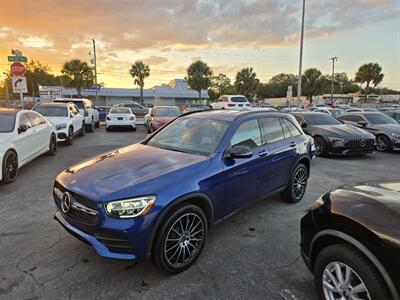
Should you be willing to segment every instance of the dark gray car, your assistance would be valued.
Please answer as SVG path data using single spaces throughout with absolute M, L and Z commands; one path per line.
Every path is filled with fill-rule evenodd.
M 389 151 L 393 149 L 400 149 L 400 125 L 397 121 L 385 114 L 377 112 L 360 112 L 356 113 L 347 113 L 337 118 L 344 122 L 361 128 L 366 130 L 375 135 L 376 139 L 376 149 L 379 151 Z
M 400 109 L 398 110 L 391 110 L 383 111 L 383 113 L 394 119 L 400 123 Z

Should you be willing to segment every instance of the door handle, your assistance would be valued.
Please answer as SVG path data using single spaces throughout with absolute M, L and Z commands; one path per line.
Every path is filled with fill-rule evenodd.
M 296 147 L 296 142 L 292 142 L 288 145 L 292 148 Z
M 266 150 L 261 150 L 258 154 L 259 157 L 263 157 L 269 154 L 268 153 Z

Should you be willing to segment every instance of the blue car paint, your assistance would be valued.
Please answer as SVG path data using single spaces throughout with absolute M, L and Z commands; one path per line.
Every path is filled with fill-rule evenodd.
M 271 145 L 266 144 L 252 150 L 254 156 L 244 159 L 226 160 L 222 159 L 232 136 L 240 124 L 251 118 L 265 116 L 265 114 L 234 114 L 230 112 L 196 113 L 196 117 L 210 117 L 232 122 L 214 153 L 209 156 L 203 156 L 172 151 L 148 146 L 144 144 L 135 144 L 108 152 L 77 164 L 60 173 L 55 181 L 69 191 L 95 201 L 100 221 L 94 225 L 89 225 L 72 218 L 65 218 L 59 210 L 54 217 L 65 227 L 88 242 L 100 256 L 122 259 L 142 259 L 150 252 L 151 240 L 154 236 L 160 216 L 179 199 L 193 193 L 199 193 L 211 201 L 213 213 L 211 223 L 216 221 L 268 193 L 274 191 L 287 185 L 291 172 L 299 160 L 311 160 L 314 154 L 311 150 L 311 138 L 303 134 Z M 106 215 L 104 207 L 106 202 L 151 194 L 157 195 L 157 201 L 148 214 L 134 218 L 124 219 L 113 218 Z M 117 232 L 125 237 L 135 249 L 134 253 L 126 254 L 111 252 L 94 237 L 96 232 Z M 283 117 L 290 120 L 300 128 L 293 117 L 285 114 L 268 112 L 268 116 Z M 295 142 L 295 147 L 287 146 Z

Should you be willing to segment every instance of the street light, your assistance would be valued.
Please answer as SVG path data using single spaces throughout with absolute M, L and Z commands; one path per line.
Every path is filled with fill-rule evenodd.
M 305 0 L 303 0 L 302 13 L 301 32 L 300 45 L 300 49 L 299 68 L 298 82 L 297 91 L 297 99 L 298 105 L 300 102 L 301 91 L 302 71 L 302 66 L 303 52 L 303 48 L 304 30 L 304 26 L 305 6 Z

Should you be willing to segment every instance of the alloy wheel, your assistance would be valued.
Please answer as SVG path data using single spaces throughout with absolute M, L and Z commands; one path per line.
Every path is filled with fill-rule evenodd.
M 388 148 L 388 144 L 387 139 L 383 136 L 378 136 L 377 138 L 377 142 L 376 147 L 378 151 L 386 151 Z
M 320 138 L 316 138 L 314 142 L 315 142 L 316 154 L 318 156 L 322 154 L 323 150 L 323 143 L 321 139 Z
M 307 176 L 305 168 L 302 167 L 301 169 L 300 167 L 294 175 L 293 184 L 293 193 L 296 198 L 297 199 L 298 199 L 302 198 L 305 192 L 307 184 Z
M 5 167 L 5 174 L 6 178 L 10 181 L 14 181 L 16 179 L 18 171 L 18 160 L 17 155 L 13 152 L 11 152 L 7 157 Z
M 192 213 L 188 213 L 183 215 L 175 221 L 168 231 L 164 244 L 164 254 L 167 261 L 172 267 L 181 267 L 188 264 L 196 258 L 204 242 L 205 234 L 205 225 L 202 219 L 196 214 Z
M 322 280 L 323 290 L 325 297 L 325 299 L 330 300 L 338 299 L 345 300 L 371 300 L 371 297 L 366 285 L 357 273 L 351 268 L 347 265 L 341 262 L 330 262 L 325 268 L 323 272 Z

